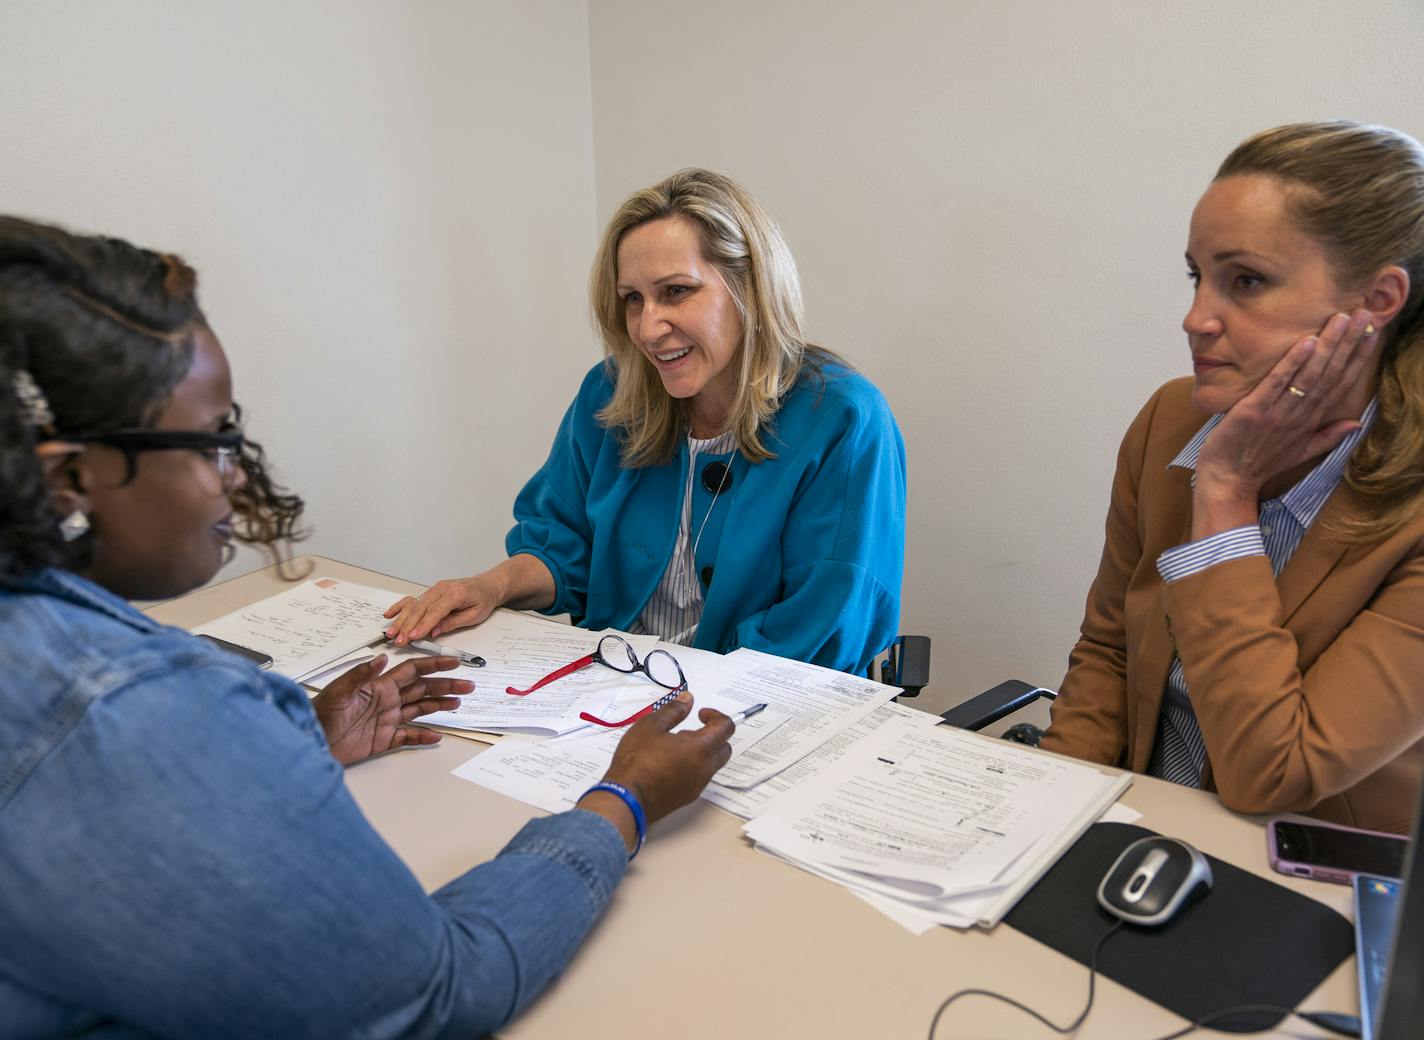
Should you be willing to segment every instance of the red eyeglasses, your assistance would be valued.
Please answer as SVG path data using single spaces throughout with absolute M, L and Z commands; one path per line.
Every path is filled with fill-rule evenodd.
M 627 718 L 619 721 L 608 721 L 586 712 L 580 712 L 580 719 L 604 727 L 617 728 L 629 725 L 668 703 L 687 687 L 687 680 L 677 660 L 668 651 L 654 650 L 640 661 L 632 646 L 619 636 L 611 634 L 600 639 L 594 652 L 558 669 L 542 678 L 524 691 L 508 686 L 505 693 L 517 696 L 527 696 L 550 683 L 596 663 L 604 665 L 624 674 L 643 673 L 652 681 L 670 692 Z

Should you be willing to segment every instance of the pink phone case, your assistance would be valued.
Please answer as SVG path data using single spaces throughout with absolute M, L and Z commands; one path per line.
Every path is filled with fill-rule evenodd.
M 1278 849 L 1275 824 L 1279 822 L 1290 822 L 1309 828 L 1327 829 L 1403 841 L 1408 841 L 1400 835 L 1388 832 L 1371 831 L 1322 821 L 1312 818 L 1289 814 L 1272 816 L 1266 823 L 1269 865 L 1276 871 L 1289 876 L 1306 878 L 1349 885 L 1357 872 L 1291 860 L 1283 858 Z

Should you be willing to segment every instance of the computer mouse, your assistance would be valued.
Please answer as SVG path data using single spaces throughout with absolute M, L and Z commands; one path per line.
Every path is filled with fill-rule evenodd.
M 1160 836 L 1138 839 L 1123 850 L 1098 887 L 1097 898 L 1100 905 L 1110 913 L 1128 922 L 1143 926 L 1159 926 L 1173 919 L 1181 910 L 1206 894 L 1214 883 L 1209 863 L 1200 852 L 1184 841 Z

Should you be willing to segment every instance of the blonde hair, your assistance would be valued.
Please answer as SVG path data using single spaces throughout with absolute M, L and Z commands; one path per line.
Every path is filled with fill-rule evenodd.
M 1424 512 L 1424 147 L 1411 137 L 1386 127 L 1343 122 L 1289 124 L 1259 133 L 1239 145 L 1222 164 L 1215 178 L 1262 173 L 1308 189 L 1290 192 L 1289 209 L 1300 228 L 1322 243 L 1338 283 L 1347 287 L 1364 283 L 1386 266 L 1397 265 L 1408 273 L 1410 284 L 1406 302 L 1384 332 L 1379 364 L 1378 413 L 1374 425 L 1352 455 L 1344 480 L 1366 507 L 1365 516 L 1338 522 L 1339 533 L 1359 542 L 1377 541 L 1395 532 Z
M 616 211 L 603 234 L 590 277 L 590 305 L 616 382 L 612 398 L 598 414 L 599 422 L 619 432 L 622 464 L 633 468 L 669 462 L 688 427 L 688 404 L 667 394 L 654 367 L 630 339 L 625 320 L 625 304 L 617 292 L 617 250 L 624 235 L 640 225 L 671 217 L 684 217 L 698 228 L 702 254 L 724 280 L 742 321 L 742 341 L 733 363 L 739 367 L 738 387 L 727 419 L 741 453 L 755 463 L 775 456 L 765 441 L 766 425 L 807 364 L 835 357 L 804 341 L 802 296 L 796 265 L 778 227 L 746 189 L 726 175 L 692 167 L 678 171 L 657 184 L 632 194 Z

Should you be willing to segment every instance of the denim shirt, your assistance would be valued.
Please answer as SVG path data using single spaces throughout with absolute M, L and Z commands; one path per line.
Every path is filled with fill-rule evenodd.
M 42 1037 L 472 1037 L 494 1029 L 520 1009 L 563 967 L 605 907 L 626 866 L 626 851 L 615 827 L 597 815 L 577 810 L 528 823 L 498 855 L 429 895 L 362 817 L 302 690 L 178 630 L 157 624 L 98 587 L 71 574 L 49 570 L 0 591 L 0 1031 L 7 1040 Z

